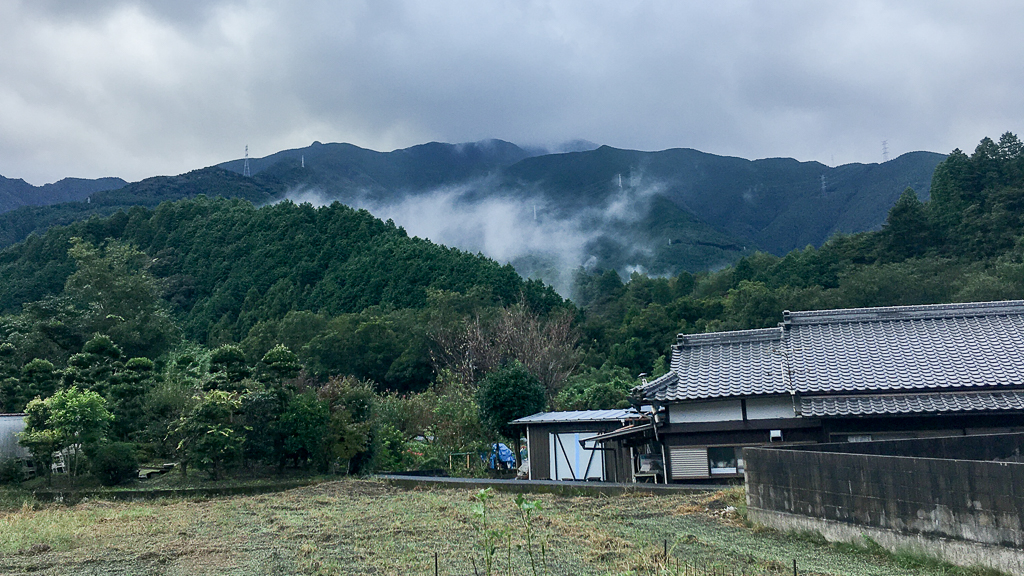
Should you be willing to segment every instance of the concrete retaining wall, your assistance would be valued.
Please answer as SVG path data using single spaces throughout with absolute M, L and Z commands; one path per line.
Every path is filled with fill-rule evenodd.
M 936 554 L 952 562 L 964 563 L 964 558 L 950 542 L 961 542 L 979 556 L 980 563 L 1018 574 L 1023 574 L 1024 534 L 1024 463 L 986 460 L 1018 460 L 1024 435 L 1020 434 L 818 445 L 795 448 L 745 449 L 748 508 L 751 518 L 780 529 L 795 529 L 804 517 L 828 538 L 842 539 L 868 532 L 876 533 L 878 543 L 906 546 Z M 1008 559 L 985 561 L 998 556 Z
M 901 533 L 891 530 L 879 529 L 799 515 L 748 508 L 747 520 L 781 531 L 810 532 L 819 533 L 829 541 L 851 542 L 860 545 L 866 544 L 864 539 L 868 538 L 891 551 L 907 551 L 941 559 L 962 566 L 983 566 L 1016 575 L 1024 575 L 1024 551 L 1019 549 L 988 545 L 967 541 Z

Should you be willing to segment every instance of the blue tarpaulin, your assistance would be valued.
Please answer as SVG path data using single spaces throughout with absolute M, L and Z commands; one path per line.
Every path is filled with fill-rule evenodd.
M 497 443 L 492 445 L 492 449 L 490 457 L 490 468 L 494 469 L 498 467 L 499 462 L 503 464 L 508 468 L 514 468 L 516 461 L 514 453 L 503 443 Z

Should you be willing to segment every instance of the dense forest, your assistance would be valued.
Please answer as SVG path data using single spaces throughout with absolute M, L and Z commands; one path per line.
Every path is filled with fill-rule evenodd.
M 572 302 L 486 258 L 409 237 L 402 228 L 339 204 L 318 208 L 284 202 L 256 209 L 248 201 L 200 197 L 128 210 L 48 230 L 0 253 L 0 412 L 27 411 L 29 428 L 22 440 L 46 471 L 53 450 L 80 444 L 72 472 L 118 482 L 127 461 L 174 459 L 218 478 L 232 469 L 293 468 L 347 472 L 447 466 L 449 453 L 475 451 L 512 432 L 504 425 L 509 419 L 543 409 L 591 409 L 628 405 L 628 393 L 641 373 L 662 374 L 675 334 L 772 326 L 784 311 L 1019 298 L 1024 296 L 1024 155 L 1021 142 L 1009 132 L 997 141 L 985 138 L 970 156 L 956 149 L 936 169 L 927 203 L 908 188 L 893 206 L 881 231 L 835 236 L 819 248 L 808 247 L 781 257 L 758 252 L 716 272 L 653 278 L 637 274 L 624 280 L 615 271 L 577 271 Z

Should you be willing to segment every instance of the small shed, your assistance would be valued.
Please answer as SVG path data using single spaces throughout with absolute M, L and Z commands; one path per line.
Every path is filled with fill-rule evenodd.
M 28 451 L 18 443 L 18 439 L 17 434 L 24 431 L 26 425 L 24 419 L 26 414 L 22 413 L 15 414 L 0 414 L 0 461 L 7 460 L 13 458 L 28 458 L 30 455 Z
M 620 451 L 588 440 L 615 431 L 640 421 L 644 416 L 634 409 L 544 412 L 521 418 L 511 423 L 525 427 L 530 465 L 529 480 L 599 481 L 624 482 L 632 481 L 630 459 Z

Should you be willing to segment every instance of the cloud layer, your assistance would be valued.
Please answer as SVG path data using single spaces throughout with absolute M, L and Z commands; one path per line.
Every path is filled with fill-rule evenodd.
M 628 254 L 642 255 L 651 251 L 648 238 L 638 238 L 627 229 L 649 213 L 651 198 L 664 190 L 661 184 L 643 181 L 639 173 L 622 180 L 622 187 L 600 204 L 572 214 L 553 209 L 541 195 L 522 190 L 495 190 L 489 178 L 461 185 L 419 192 L 384 202 L 373 200 L 364 195 L 344 198 L 344 203 L 367 210 L 379 219 L 388 219 L 405 228 L 408 234 L 473 253 L 481 253 L 503 264 L 510 263 L 524 276 L 543 280 L 564 296 L 570 296 L 573 275 L 580 266 L 587 267 L 597 262 L 592 243 L 599 239 L 616 244 Z M 321 206 L 335 200 L 320 190 L 307 188 L 289 191 L 287 200 Z M 618 271 L 627 278 L 632 271 L 643 270 L 637 264 Z
M 413 0 L 274 2 L 257 0 L 60 2 L 41 0 L 0 0 L 0 173 L 40 184 L 66 176 L 139 178 L 185 171 L 238 157 L 246 143 L 256 157 L 319 141 L 344 141 L 383 151 L 433 140 L 457 142 L 496 137 L 527 145 L 548 145 L 575 138 L 646 151 L 680 146 L 749 158 L 788 156 L 832 164 L 881 161 L 883 139 L 893 157 L 905 151 L 972 148 L 982 136 L 1022 130 L 1024 70 L 1015 41 L 1024 20 L 1024 5 L 1006 0 L 980 3 L 924 0 L 904 2 L 701 2 L 574 0 L 420 2 Z

